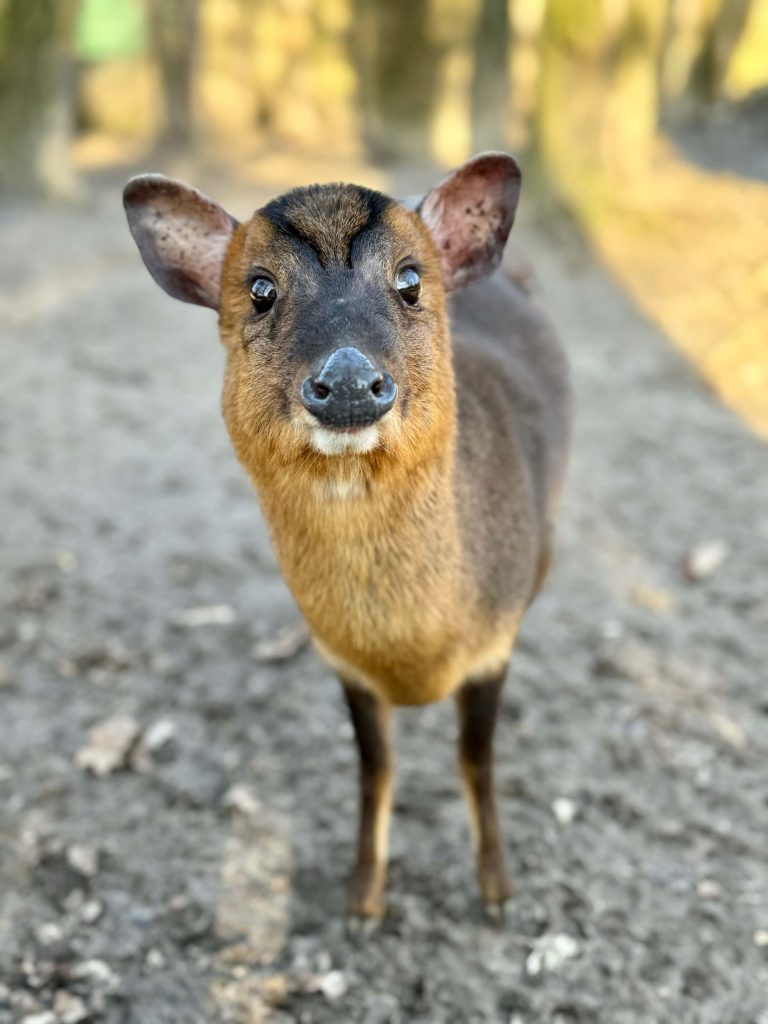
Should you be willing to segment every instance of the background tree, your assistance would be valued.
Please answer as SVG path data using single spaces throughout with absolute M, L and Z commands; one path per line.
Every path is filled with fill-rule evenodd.
M 692 68 L 689 85 L 690 91 L 695 98 L 710 102 L 714 102 L 722 97 L 724 83 L 730 60 L 745 28 L 751 7 L 751 0 L 722 0 L 715 11 L 704 31 L 701 48 Z
M 350 40 L 353 60 L 358 74 L 362 134 L 373 157 L 386 160 L 402 157 L 421 157 L 429 154 L 430 127 L 437 84 L 437 67 L 439 56 L 430 36 L 430 0 L 356 0 L 355 27 Z
M 152 52 L 159 65 L 164 109 L 163 127 L 159 143 L 170 148 L 189 147 L 194 141 L 194 78 L 196 67 L 198 35 L 198 0 L 150 0 L 149 12 L 150 44 Z
M 568 0 L 549 0 L 543 25 L 537 130 L 537 149 L 543 165 L 559 191 L 578 208 L 594 199 L 606 177 L 630 178 L 642 173 L 649 161 L 658 121 L 659 91 L 658 63 L 668 0 L 627 0 L 622 4 L 609 4 L 601 0 L 585 0 L 577 5 Z
M 474 73 L 472 83 L 471 113 L 473 137 L 473 150 L 478 151 L 503 147 L 505 143 L 509 97 L 509 17 L 507 0 L 482 0 L 474 42 Z
M 0 189 L 7 192 L 69 196 L 76 190 L 70 154 L 74 115 L 74 77 L 72 53 L 73 26 L 77 10 L 77 0 L 6 0 L 0 4 L 0 176 Z

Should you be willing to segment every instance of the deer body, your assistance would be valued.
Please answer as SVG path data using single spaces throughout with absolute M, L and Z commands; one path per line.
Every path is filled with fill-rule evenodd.
M 560 347 L 534 299 L 502 272 L 493 275 L 513 218 L 520 175 L 511 158 L 493 154 L 470 162 L 425 198 L 419 212 L 353 186 L 328 186 L 288 193 L 241 226 L 199 193 L 155 176 L 133 180 L 125 192 L 131 227 L 151 273 L 172 295 L 219 309 L 221 338 L 228 352 L 222 409 L 236 452 L 255 485 L 284 577 L 307 621 L 320 651 L 341 677 L 360 748 L 362 788 L 358 857 L 348 900 L 352 914 L 376 918 L 382 913 L 393 767 L 387 730 L 390 706 L 430 703 L 456 693 L 460 720 L 460 761 L 473 821 L 480 883 L 487 905 L 500 905 L 509 893 L 493 793 L 491 746 L 499 693 L 521 617 L 542 583 L 549 560 L 553 522 L 567 458 L 570 412 L 568 374 Z

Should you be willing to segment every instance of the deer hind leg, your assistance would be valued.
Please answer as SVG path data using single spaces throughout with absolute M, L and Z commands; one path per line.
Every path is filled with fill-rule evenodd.
M 456 695 L 459 717 L 459 761 L 462 779 L 469 809 L 475 849 L 477 873 L 482 897 L 487 909 L 492 913 L 497 913 L 511 894 L 511 886 L 507 872 L 495 798 L 493 764 L 493 738 L 505 672 L 485 682 L 467 682 Z
M 379 918 L 384 914 L 389 825 L 392 799 L 393 764 L 389 724 L 389 707 L 374 694 L 342 681 L 358 747 L 360 771 L 360 813 L 356 862 L 348 889 L 347 911 L 352 917 L 367 918 Z

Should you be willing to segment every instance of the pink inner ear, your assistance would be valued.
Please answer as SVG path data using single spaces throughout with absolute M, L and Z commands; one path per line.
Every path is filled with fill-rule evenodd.
M 420 210 L 422 218 L 430 229 L 440 257 L 445 288 L 450 291 L 462 287 L 491 273 L 499 264 L 513 223 L 520 190 L 520 170 L 515 160 L 504 154 L 490 154 L 473 158 L 425 196 Z
M 131 231 L 147 267 L 155 280 L 172 296 L 181 300 L 218 309 L 220 304 L 220 289 L 223 260 L 230 239 L 237 223 L 222 207 L 195 189 L 159 175 L 144 175 L 129 182 L 124 193 L 124 201 Z

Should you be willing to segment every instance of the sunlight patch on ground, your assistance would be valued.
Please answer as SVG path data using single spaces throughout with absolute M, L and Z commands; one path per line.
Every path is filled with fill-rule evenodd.
M 739 414 L 757 434 L 768 438 L 768 185 L 727 174 L 712 174 L 685 162 L 670 151 L 663 152 L 651 180 L 621 192 L 590 225 L 593 242 L 605 262 L 644 313 L 661 327 L 672 341 L 693 363 L 727 406 Z

